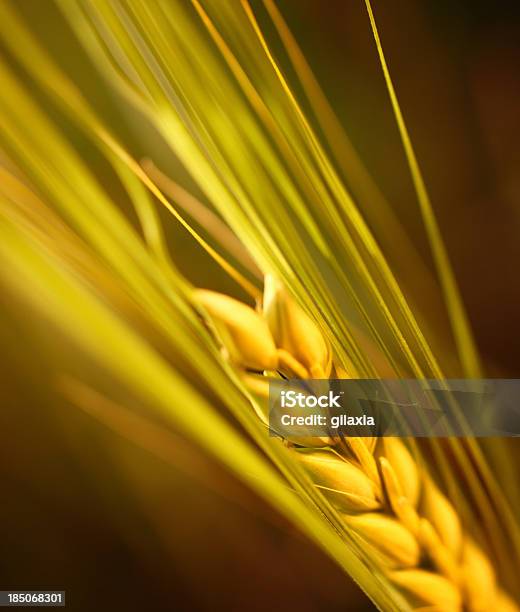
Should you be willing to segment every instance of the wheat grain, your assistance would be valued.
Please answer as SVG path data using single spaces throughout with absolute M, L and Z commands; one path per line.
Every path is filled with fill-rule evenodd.
M 346 438 L 346 444 L 326 438 L 306 438 L 287 444 L 289 453 L 307 471 L 315 485 L 340 513 L 345 523 L 361 544 L 363 554 L 370 558 L 404 594 L 413 609 L 431 611 L 511 612 L 519 608 L 498 586 L 494 569 L 486 555 L 464 531 L 457 512 L 423 467 L 417 464 L 404 442 L 397 438 Z M 203 290 L 195 291 L 196 300 L 208 314 L 211 324 L 222 330 L 220 339 L 227 355 L 233 355 L 234 363 L 245 370 L 254 363 L 257 370 L 281 370 L 288 376 L 304 378 L 337 374 L 340 370 L 333 362 L 328 344 L 313 322 L 274 279 L 267 278 L 266 297 L 259 312 L 229 297 Z M 256 392 L 266 394 L 266 383 L 245 374 L 243 381 Z
M 103 71 L 121 63 L 121 75 L 135 70 L 135 90 L 123 78 L 118 84 L 154 124 L 229 224 L 250 242 L 260 266 L 273 268 L 286 282 L 292 279 L 302 301 L 307 287 L 320 298 L 316 318 L 331 329 L 337 323 L 335 350 L 341 348 L 341 361 L 335 359 L 328 339 L 274 277 L 266 276 L 264 300 L 257 311 L 226 296 L 207 291 L 195 292 L 194 299 L 221 345 L 223 357 L 236 366 L 247 386 L 262 394 L 268 384 L 248 371 L 282 372 L 290 377 L 340 378 L 349 375 L 348 350 L 366 372 L 381 371 L 403 353 L 415 372 L 439 372 L 436 362 L 375 239 L 328 158 L 270 50 L 246 1 L 242 0 L 243 13 L 228 14 L 227 2 L 218 7 L 224 23 L 240 44 L 228 45 L 199 2 L 192 2 L 213 42 L 205 41 L 182 5 L 96 2 L 84 13 L 76 3 L 60 2 L 63 11 Z M 517 610 L 516 605 L 497 587 L 495 570 L 482 550 L 465 534 L 455 509 L 400 439 L 350 439 L 345 443 L 326 438 L 299 438 L 296 445 L 287 440 L 288 456 L 308 472 L 318 490 L 334 505 L 353 539 L 362 543 L 362 550 L 407 596 L 412 606 L 425 610 Z M 173 326 L 171 305 L 156 288 L 158 283 L 170 292 L 171 275 L 163 278 L 101 191 L 7 68 L 2 67 L 1 80 L 5 91 L 2 114 L 10 147 L 23 153 L 24 166 L 61 210 L 70 217 L 122 277 L 169 338 L 178 338 L 182 329 L 194 330 L 184 310 Z M 106 365 L 145 395 L 154 389 L 153 401 L 167 407 L 169 397 L 183 396 L 195 404 L 197 396 L 188 385 L 170 376 L 164 364 L 105 313 L 96 300 L 89 302 L 73 283 L 71 287 L 8 231 L 11 262 L 22 260 L 48 298 L 41 301 L 53 317 L 64 312 L 61 323 Z M 80 91 L 65 79 L 4 3 L 1 8 L 3 41 L 24 68 L 78 124 L 127 166 L 232 277 L 253 294 L 256 290 L 189 226 L 93 113 Z M 429 231 L 463 361 L 470 372 L 476 369 L 475 357 L 445 253 L 388 74 L 371 11 L 370 16 L 398 120 Z M 355 342 L 342 315 L 341 298 L 348 299 L 352 311 L 357 311 L 358 291 L 351 287 L 351 275 L 366 296 L 361 314 L 384 320 L 373 339 L 387 332 L 399 350 L 389 350 L 380 368 L 364 368 L 374 357 L 362 342 Z M 231 467 L 237 463 L 230 447 L 239 441 L 222 426 L 225 437 L 199 435 L 211 414 L 200 400 L 201 413 L 195 426 L 181 411 L 176 418 L 195 440 L 201 439 Z M 93 346 L 91 329 L 81 335 L 76 310 L 104 337 L 110 332 L 113 344 L 131 350 L 137 364 L 146 364 L 148 376 L 136 377 L 134 369 L 103 346 Z M 314 252 L 331 262 L 332 277 L 341 287 L 337 308 Z M 352 264 L 347 274 L 326 247 L 330 238 Z M 266 468 L 264 494 L 278 491 L 278 482 Z M 198 343 L 189 344 L 203 369 L 214 362 L 204 359 Z M 256 71 L 246 71 L 248 54 L 258 59 Z M 300 253 L 308 241 L 307 265 L 299 265 Z M 244 49 L 244 67 L 234 54 L 234 47 Z M 243 444 L 242 453 L 255 466 L 259 464 Z M 304 232 L 288 221 L 298 215 Z M 115 50 L 107 65 L 102 58 L 107 50 Z M 161 66 L 175 66 L 175 76 L 163 71 Z M 178 294 L 184 296 L 185 282 L 177 282 Z M 283 494 L 276 495 L 286 508 L 291 506 Z M 149 279 L 135 261 L 149 268 Z M 31 117 L 30 134 L 25 133 L 27 117 Z M 214 43 L 220 51 L 222 62 L 215 57 Z M 268 97 L 261 93 L 267 85 L 272 89 Z M 244 469 L 243 478 L 251 484 L 249 472 Z M 90 20 L 100 36 L 92 36 Z M 226 112 L 231 107 L 238 122 Z M 41 280 L 46 271 L 49 287 Z M 180 102 L 173 106 L 171 94 Z

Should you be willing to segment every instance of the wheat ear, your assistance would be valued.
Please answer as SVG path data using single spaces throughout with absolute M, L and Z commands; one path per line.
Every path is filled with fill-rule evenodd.
M 348 438 L 344 441 L 322 438 L 299 438 L 295 443 L 287 442 L 288 451 L 306 470 L 315 485 L 338 511 L 363 551 L 404 595 L 413 609 L 428 611 L 514 612 L 518 607 L 498 586 L 493 566 L 485 554 L 463 529 L 457 512 L 423 467 L 417 464 L 403 441 L 397 438 Z M 230 297 L 210 291 L 196 289 L 195 296 L 222 347 L 223 353 L 242 372 L 244 382 L 259 395 L 266 395 L 267 380 L 248 374 L 248 369 L 267 372 L 282 371 L 289 376 L 301 378 L 339 376 L 341 369 L 334 364 L 329 346 L 312 321 L 273 279 L 267 278 L 264 300 L 260 312 Z

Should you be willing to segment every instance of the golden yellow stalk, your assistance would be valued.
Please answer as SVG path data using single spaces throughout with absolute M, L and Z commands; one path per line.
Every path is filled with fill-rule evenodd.
M 450 487 L 444 490 L 410 444 L 399 439 L 299 438 L 282 442 L 267 438 L 265 412 L 254 398 L 265 395 L 270 377 L 325 378 L 394 376 L 443 377 L 450 352 L 436 354 L 368 224 L 365 212 L 343 182 L 270 46 L 248 1 L 201 0 L 148 3 L 143 0 L 55 0 L 103 76 L 148 120 L 190 173 L 217 213 L 209 212 L 147 164 L 145 172 L 92 109 L 82 91 L 65 76 L 7 3 L 0 3 L 0 33 L 3 44 L 41 94 L 83 132 L 118 175 L 140 220 L 142 240 L 60 129 L 7 62 L 0 61 L 1 100 L 2 141 L 35 189 L 3 170 L 0 209 L 0 251 L 10 265 L 0 269 L 7 284 L 31 300 L 88 354 L 140 399 L 168 418 L 282 512 L 358 581 L 379 606 L 385 609 L 458 610 L 518 610 L 500 586 L 509 552 L 503 543 L 518 532 L 498 485 L 493 485 L 475 441 L 448 441 L 454 469 L 435 440 L 429 450 Z M 255 309 L 228 296 L 192 286 L 173 266 L 154 208 L 155 200 L 168 209 L 200 246 L 257 302 Z M 444 248 L 390 80 L 370 6 L 366 4 L 432 245 L 464 369 L 475 373 L 479 365 Z M 155 183 L 159 183 L 195 219 L 207 224 L 240 259 L 240 243 L 251 251 L 244 269 L 265 274 L 264 294 L 185 220 Z M 460 488 L 497 540 L 494 552 L 477 544 L 465 524 L 467 507 L 452 496 L 459 477 L 465 479 Z M 171 364 L 142 331 L 151 328 L 173 357 Z M 248 433 L 243 438 L 220 414 L 224 406 Z M 128 301 L 147 325 L 129 326 Z M 317 92 L 305 67 L 298 59 L 305 90 Z M 280 31 L 284 31 L 272 1 L 265 1 Z

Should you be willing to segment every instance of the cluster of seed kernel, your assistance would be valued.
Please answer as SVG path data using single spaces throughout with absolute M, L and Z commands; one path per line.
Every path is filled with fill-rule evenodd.
M 519 610 L 509 597 L 497 587 L 495 572 L 486 555 L 463 531 L 456 511 L 425 471 L 419 468 L 405 444 L 399 438 L 348 438 L 340 445 L 330 438 L 299 438 L 287 449 L 305 468 L 316 485 L 341 514 L 367 554 L 405 595 L 413 608 L 432 611 L 513 612 Z M 268 276 L 266 280 L 263 305 L 257 310 L 228 296 L 205 290 L 195 290 L 195 298 L 206 314 L 226 358 L 238 368 L 246 385 L 258 394 L 266 395 L 268 381 L 249 375 L 250 371 L 267 373 L 279 371 L 290 377 L 317 378 L 342 377 L 340 368 L 335 366 L 330 346 L 312 320 L 295 302 L 278 282 Z

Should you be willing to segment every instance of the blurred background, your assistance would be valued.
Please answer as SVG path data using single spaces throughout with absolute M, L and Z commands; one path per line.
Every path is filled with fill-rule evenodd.
M 57 388 L 53 361 L 65 353 L 83 373 L 90 368 L 61 337 L 0 286 L 0 479 L 3 497 L 0 506 L 0 588 L 66 589 L 69 609 L 78 610 L 369 610 L 373 607 L 347 577 L 268 506 L 185 441 L 149 423 L 124 419 L 114 406 L 109 420 L 71 405 Z M 517 268 L 520 257 L 520 6 L 513 2 L 397 0 L 376 5 L 376 14 L 390 69 L 489 376 L 520 377 L 520 287 Z M 432 264 L 362 1 L 279 0 L 279 6 L 358 151 L 427 263 Z M 50 0 L 18 0 L 11 3 L 58 62 L 137 157 L 149 157 L 197 195 L 201 195 L 155 133 L 104 84 Z M 166 212 L 160 211 L 173 257 L 182 272 L 197 285 L 229 292 L 237 290 Z M 119 184 L 96 151 L 73 126 L 61 118 L 63 130 L 128 214 L 133 215 Z

